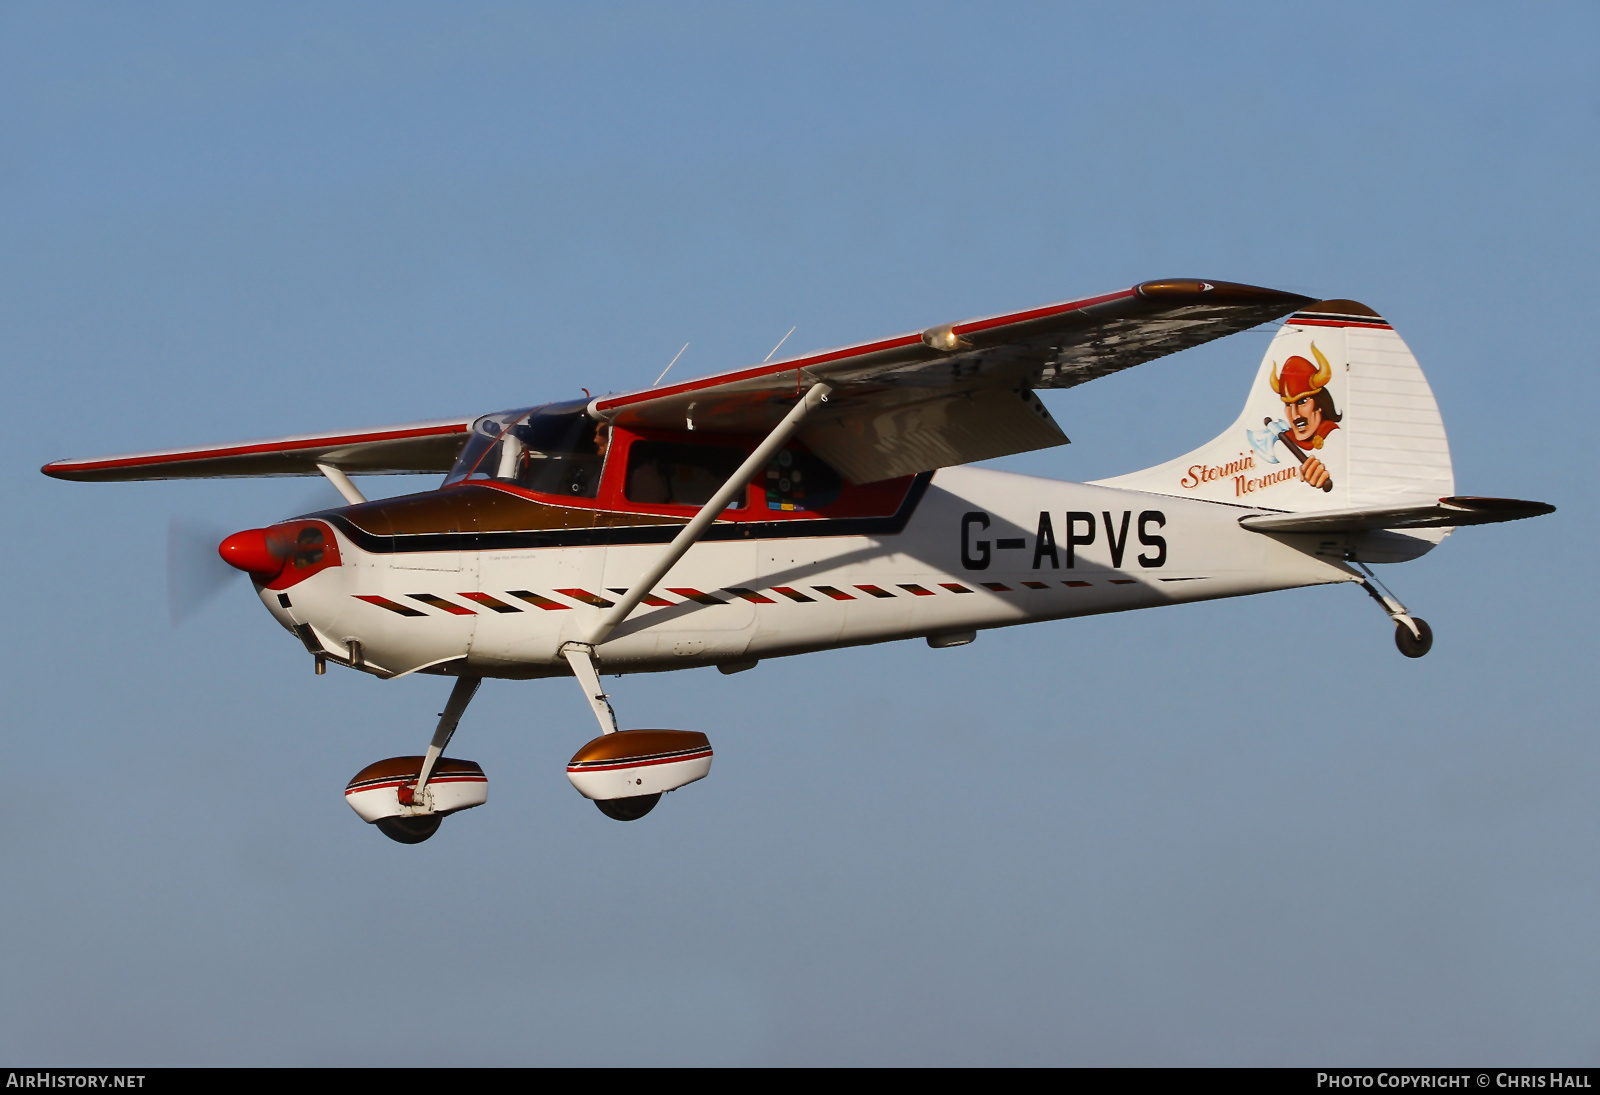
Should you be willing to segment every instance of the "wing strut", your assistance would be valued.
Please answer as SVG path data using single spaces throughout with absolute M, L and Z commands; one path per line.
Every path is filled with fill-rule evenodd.
M 828 383 L 820 381 L 812 385 L 782 420 L 695 515 L 647 570 L 632 585 L 616 604 L 604 613 L 581 641 L 564 643 L 561 652 L 586 690 L 604 734 L 617 729 L 607 698 L 599 690 L 598 674 L 593 665 L 594 649 L 603 644 L 664 576 L 687 552 L 753 477 L 794 434 L 813 410 L 827 400 L 833 389 Z
M 368 501 L 344 471 L 329 463 L 323 462 L 317 462 L 317 468 L 332 484 L 346 500 L 349 504 L 354 505 Z

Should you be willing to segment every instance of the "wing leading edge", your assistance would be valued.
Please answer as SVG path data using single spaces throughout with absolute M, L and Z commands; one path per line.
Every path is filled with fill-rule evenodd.
M 453 419 L 363 430 L 301 435 L 249 442 L 53 462 L 43 466 L 42 473 L 59 479 L 102 482 L 167 479 L 296 476 L 319 475 L 318 463 L 332 465 L 350 475 L 448 472 L 468 437 L 472 419 Z
M 1235 283 L 1172 279 L 1146 282 L 1114 293 L 968 321 L 644 391 L 601 397 L 588 404 L 591 416 L 628 426 L 719 433 L 765 433 L 782 418 L 799 394 L 821 379 L 836 389 L 799 435 L 810 447 L 853 482 L 863 483 L 1067 443 L 1067 439 L 1033 389 L 1065 388 L 1285 316 L 1311 298 Z M 40 469 L 49 476 L 76 481 L 100 481 L 316 475 L 322 463 L 356 475 L 448 472 L 468 437 L 473 419 L 456 419 L 355 431 L 301 435 L 260 441 L 51 462 Z
M 1038 388 L 1066 388 L 1288 315 L 1311 298 L 1269 289 L 1224 282 L 1174 279 L 1148 282 L 1110 294 L 964 322 L 643 391 L 597 398 L 590 405 L 591 414 L 629 426 L 727 433 L 763 433 L 781 418 L 798 394 L 817 380 L 826 380 L 837 389 L 800 434 L 805 443 L 854 482 L 861 483 L 1066 443 L 1067 438 L 1032 391 Z

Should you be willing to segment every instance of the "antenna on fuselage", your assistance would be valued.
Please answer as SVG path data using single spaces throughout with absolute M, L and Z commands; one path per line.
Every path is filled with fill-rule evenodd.
M 652 387 L 658 386 L 667 373 L 676 362 L 688 348 L 689 344 L 687 341 L 664 370 L 661 372 L 653 383 Z
M 793 334 L 795 329 L 797 329 L 797 325 L 791 328 L 767 356 L 764 360 L 763 364 L 769 362 L 789 336 Z

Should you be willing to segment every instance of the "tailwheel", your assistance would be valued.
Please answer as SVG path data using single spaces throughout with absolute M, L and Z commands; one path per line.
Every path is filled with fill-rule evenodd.
M 442 814 L 410 816 L 394 816 L 378 818 L 373 824 L 386 836 L 397 842 L 410 845 L 424 842 L 437 832 L 442 822 Z
M 1409 658 L 1420 658 L 1427 654 L 1431 648 L 1433 638 L 1430 626 L 1422 618 L 1410 617 L 1411 621 L 1416 627 L 1415 635 L 1405 622 L 1397 623 L 1395 633 L 1396 646 L 1403 655 Z
M 595 804 L 600 811 L 608 817 L 620 821 L 631 821 L 641 818 L 650 812 L 660 800 L 661 792 L 651 794 L 611 799 L 595 799 Z

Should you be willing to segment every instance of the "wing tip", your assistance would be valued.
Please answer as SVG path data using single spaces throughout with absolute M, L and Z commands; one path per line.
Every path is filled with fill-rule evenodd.
M 1287 312 L 1306 304 L 1314 303 L 1316 299 L 1295 293 L 1242 283 L 1190 278 L 1167 278 L 1141 282 L 1133 288 L 1141 298 L 1171 304 L 1187 302 L 1202 303 L 1221 303 L 1281 307 Z
M 1519 520 L 1556 513 L 1557 507 L 1551 504 L 1529 500 L 1475 496 L 1452 496 L 1439 499 L 1443 506 L 1492 517 L 1495 521 Z

